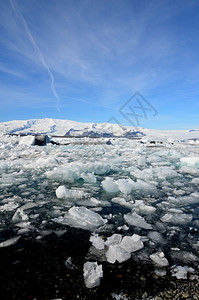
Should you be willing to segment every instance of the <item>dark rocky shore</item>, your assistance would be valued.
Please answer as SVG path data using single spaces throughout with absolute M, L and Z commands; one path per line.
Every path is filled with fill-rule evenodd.
M 123 295 L 120 299 L 153 299 L 157 300 L 166 299 L 199 299 L 199 284 L 197 280 L 178 280 L 167 272 L 166 277 L 159 277 L 154 274 L 154 265 L 136 262 L 132 259 L 120 264 L 110 264 L 106 262 L 102 263 L 103 267 L 103 276 L 99 287 L 91 289 L 85 288 L 83 277 L 83 267 L 90 245 L 88 241 L 90 233 L 83 230 L 70 228 L 72 229 L 60 237 L 52 233 L 39 240 L 27 236 L 19 239 L 16 244 L 0 249 L 0 280 L 1 284 L 0 295 L 0 300 L 21 300 L 33 299 L 37 300 L 66 299 L 93 299 L 115 299 L 112 294 Z M 70 256 L 75 267 L 67 268 L 64 263 Z

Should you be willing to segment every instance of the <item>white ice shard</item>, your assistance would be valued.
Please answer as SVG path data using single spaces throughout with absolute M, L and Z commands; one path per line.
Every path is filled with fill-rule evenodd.
M 71 226 L 71 227 L 80 228 L 87 230 L 93 231 L 97 228 L 107 223 L 107 220 L 102 218 L 99 214 L 85 207 L 78 207 L 74 206 L 68 210 L 64 217 L 60 217 L 53 219 L 53 221 Z
M 163 244 L 167 243 L 166 242 L 166 241 L 162 235 L 160 235 L 162 234 L 156 231 L 150 231 L 147 235 L 148 238 L 152 241 L 156 243 Z
M 156 181 L 156 180 L 160 181 L 173 178 L 179 177 L 179 175 L 172 167 L 166 166 L 154 166 L 156 167 L 149 166 L 151 167 L 142 170 L 136 169 L 130 173 L 135 177 L 145 181 Z M 160 161 L 162 161 L 162 160 L 160 157 Z
M 179 213 L 166 213 L 166 214 L 162 216 L 161 221 L 163 222 L 177 224 L 186 224 L 191 222 L 193 218 L 191 214 Z
M 23 138 L 22 136 L 19 142 L 20 145 L 24 145 L 31 146 L 35 144 L 35 137 L 33 136 L 24 136 Z
M 106 253 L 106 257 L 108 262 L 114 264 L 117 260 L 120 263 L 127 260 L 131 257 L 131 253 L 127 251 L 120 247 L 120 245 L 110 245 L 107 252 Z
M 146 205 L 143 200 L 135 200 L 135 203 L 131 206 L 133 206 L 133 210 L 134 210 L 139 213 L 140 212 L 142 214 L 151 214 L 155 213 L 156 209 L 156 208 L 150 205 Z
M 28 219 L 29 219 L 27 214 L 25 214 L 22 208 L 18 208 L 12 218 L 12 221 L 15 222 L 28 221 Z
M 142 217 L 135 212 L 131 213 L 129 213 L 124 215 L 124 218 L 125 220 L 129 225 L 138 227 L 146 229 L 152 229 L 152 228 L 151 224 L 148 224 L 144 218 L 145 217 Z
M 1 212 L 8 211 L 12 211 L 16 209 L 16 208 L 20 205 L 12 201 L 10 202 L 8 202 L 8 203 L 1 206 L 0 205 L 0 210 Z
M 143 242 L 141 241 L 141 237 L 139 235 L 135 234 L 131 235 L 133 236 L 124 236 L 120 244 L 120 247 L 127 251 L 127 252 L 131 252 L 129 253 L 135 252 L 143 248 L 144 246 Z
M 109 237 L 105 243 L 106 246 L 108 246 L 108 249 L 105 255 L 106 255 L 107 261 L 111 263 L 115 263 L 117 261 L 120 263 L 127 260 L 131 257 L 131 253 L 139 250 L 143 248 L 144 246 L 143 241 L 142 243 L 141 238 L 139 235 L 135 234 L 131 236 L 126 236 L 122 238 L 122 235 L 118 234 L 114 234 L 110 237 Z
M 14 244 L 19 240 L 20 236 L 16 236 L 18 237 L 14 237 L 0 243 L 0 248 L 7 247 Z
M 84 282 L 87 288 L 92 288 L 100 285 L 100 281 L 103 276 L 102 265 L 100 265 L 98 266 L 97 262 L 86 262 L 85 264 L 84 262 L 83 272 Z
M 163 252 L 157 252 L 155 253 L 150 255 L 150 259 L 158 265 L 162 267 L 170 265 L 169 264 L 169 263 L 165 256 Z
M 3 161 L 4 162 L 0 162 L 0 170 L 4 170 L 4 171 L 8 169 L 9 168 L 8 164 Z
M 26 210 L 28 210 L 37 206 L 37 204 L 33 202 L 28 202 L 19 208 L 23 209 L 23 211 Z
M 56 195 L 58 199 L 80 199 L 84 197 L 86 195 L 84 191 L 82 190 L 74 190 L 68 189 L 64 186 L 59 186 L 56 190 Z
M 114 245 L 118 245 L 121 241 L 122 239 L 122 235 L 120 234 L 113 234 L 112 236 L 108 237 L 105 243 L 106 246 Z
M 99 249 L 104 249 L 105 246 L 104 241 L 98 234 L 93 233 L 90 237 L 89 241 L 90 241 L 95 248 L 101 250 Z
M 85 181 L 83 182 L 92 183 L 96 183 L 96 176 L 94 175 L 102 175 L 107 173 L 110 171 L 110 167 L 108 164 L 96 162 L 94 163 L 84 163 L 77 161 L 79 162 L 75 162 L 67 163 L 66 165 L 54 168 L 52 171 L 48 171 L 45 173 L 46 177 L 52 179 L 61 183 L 73 183 L 77 180 L 82 179 Z
M 130 298 L 127 298 L 122 292 L 118 295 L 114 293 L 112 293 L 112 298 L 116 300 L 127 300 Z
M 57 159 L 55 157 L 49 156 L 47 157 L 41 157 L 36 160 L 34 164 L 35 167 L 40 168 L 51 168 L 59 163 Z
M 124 198 L 119 197 L 115 197 L 111 199 L 111 202 L 118 204 L 121 206 L 128 207 L 126 208 L 130 208 L 132 209 L 133 207 L 133 203 L 134 203 L 133 199 L 132 201 L 126 201 L 126 199 Z
M 103 182 L 102 180 L 102 186 L 105 191 L 109 193 L 117 193 L 119 192 L 119 188 L 117 184 L 112 178 L 108 177 L 107 176 Z
M 190 273 L 194 273 L 194 269 L 190 267 L 186 266 L 174 266 L 171 271 L 172 272 L 172 276 L 176 277 L 178 279 L 187 279 L 187 275 L 188 271 Z
M 120 191 L 125 194 L 130 194 L 132 190 L 133 186 L 132 183 L 134 182 L 130 179 L 120 179 L 116 181 L 116 183 L 118 186 Z
M 183 165 L 192 166 L 199 167 L 199 157 L 197 156 L 198 157 L 192 156 L 188 157 L 182 157 L 180 160 L 181 164 Z

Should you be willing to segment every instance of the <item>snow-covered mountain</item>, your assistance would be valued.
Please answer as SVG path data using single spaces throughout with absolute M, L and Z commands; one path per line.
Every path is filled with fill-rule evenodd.
M 140 127 L 126 126 L 118 124 L 102 123 L 83 123 L 74 121 L 66 120 L 52 119 L 47 118 L 43 119 L 18 120 L 0 123 L 0 133 L 7 134 L 45 134 L 61 136 L 70 136 L 111 137 L 141 137 L 145 136 L 150 138 L 165 139 L 171 138 L 176 139 L 195 139 L 199 138 L 199 130 L 159 130 L 145 129 Z
M 133 127 L 129 127 L 122 125 L 106 123 L 96 124 L 98 123 L 84 123 L 66 120 L 49 119 L 44 119 L 20 120 L 0 123 L 0 131 L 4 133 L 9 133 L 9 134 L 13 133 L 18 134 L 45 134 L 63 136 L 85 136 L 108 137 L 121 137 L 140 136 L 144 136 L 141 130 Z

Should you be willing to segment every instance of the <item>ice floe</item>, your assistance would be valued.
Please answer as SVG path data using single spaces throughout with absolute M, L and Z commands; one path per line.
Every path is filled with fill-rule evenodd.
M 18 237 L 14 237 L 9 239 L 2 242 L 0 242 L 0 248 L 7 247 L 16 243 L 20 238 L 20 236 L 16 236 Z
M 188 272 L 189 273 L 194 273 L 194 269 L 190 267 L 186 266 L 174 266 L 171 271 L 172 272 L 172 276 L 176 277 L 178 279 L 187 279 Z
M 95 234 L 91 235 L 90 240 L 92 244 L 96 249 L 103 250 L 105 255 L 108 262 L 114 264 L 117 260 L 117 262 L 121 263 L 127 260 L 131 257 L 131 253 L 135 252 L 143 248 L 144 246 L 140 236 L 136 234 L 134 234 L 131 236 L 124 236 L 124 237 L 120 234 L 114 234 L 109 237 L 105 240 L 101 238 L 98 234 Z
M 161 267 L 165 267 L 169 265 L 169 263 L 165 256 L 163 252 L 157 252 L 155 253 L 154 253 L 150 255 L 150 259 L 159 266 Z
M 100 285 L 100 281 L 103 276 L 103 274 L 102 265 L 98 265 L 97 262 L 89 262 L 89 261 L 85 263 L 83 267 L 83 272 L 84 282 L 87 288 L 93 288 Z
M 194 166 L 199 167 L 199 157 L 197 156 L 198 157 L 192 156 L 188 157 L 182 157 L 180 160 L 180 161 L 182 164 L 183 165 Z
M 68 189 L 64 186 L 58 186 L 60 187 L 56 189 L 56 194 L 57 198 L 62 199 L 80 199 L 84 197 L 85 197 L 85 195 L 84 191 L 80 190 L 74 190 Z
M 92 242 L 92 244 L 95 248 L 101 250 L 102 248 L 103 250 L 105 246 L 104 241 L 99 235 L 94 233 L 94 235 L 93 233 L 90 237 L 90 240 L 88 241 Z
M 124 219 L 129 225 L 139 227 L 144 229 L 148 229 L 148 230 L 152 229 L 152 225 L 147 223 L 144 217 L 142 217 L 135 212 L 131 212 L 133 213 L 129 213 L 124 215 Z
M 69 209 L 67 213 L 62 217 L 54 218 L 53 221 L 63 224 L 65 224 L 73 227 L 80 228 L 88 230 L 93 231 L 100 226 L 104 225 L 107 221 L 107 220 L 102 218 L 99 214 L 85 207 L 77 207 L 73 206 L 73 207 Z
M 193 218 L 191 214 L 179 213 L 168 213 L 164 214 L 161 218 L 161 221 L 164 222 L 176 224 L 186 224 L 191 222 Z

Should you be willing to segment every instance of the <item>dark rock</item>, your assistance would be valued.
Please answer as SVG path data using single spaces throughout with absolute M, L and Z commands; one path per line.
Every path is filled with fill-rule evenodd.
M 48 143 L 50 143 L 50 139 L 48 135 L 37 135 L 39 136 L 35 136 L 35 145 L 44 146 Z

